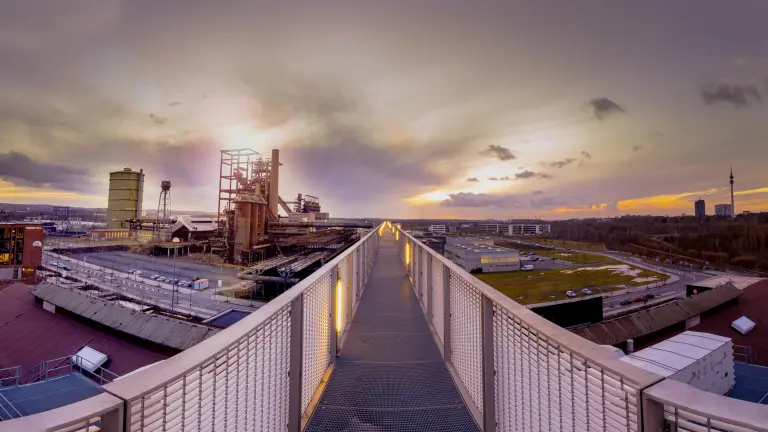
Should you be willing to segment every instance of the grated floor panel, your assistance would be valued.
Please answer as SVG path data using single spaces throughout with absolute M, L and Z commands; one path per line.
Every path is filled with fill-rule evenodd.
M 323 394 L 305 430 L 310 431 L 359 432 L 388 431 L 479 431 L 478 427 L 460 395 L 445 365 L 404 269 L 391 235 L 385 234 L 367 286 L 364 291 L 339 358 Z

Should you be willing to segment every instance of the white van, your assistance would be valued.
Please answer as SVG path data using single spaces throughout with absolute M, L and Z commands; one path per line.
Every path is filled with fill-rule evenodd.
M 530 271 L 534 270 L 534 269 L 533 265 L 525 265 L 521 267 L 522 272 L 523 271 Z

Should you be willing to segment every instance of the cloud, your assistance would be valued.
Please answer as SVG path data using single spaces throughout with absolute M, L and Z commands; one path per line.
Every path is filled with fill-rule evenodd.
M 506 161 L 515 159 L 516 157 L 511 150 L 502 146 L 496 145 L 489 145 L 488 148 L 480 152 L 481 155 L 486 156 L 496 157 L 502 161 Z
M 587 159 L 591 159 L 592 157 L 592 156 L 589 152 L 585 151 L 581 151 L 581 155 Z
M 154 123 L 159 124 L 164 124 L 168 121 L 167 117 L 160 116 L 156 114 L 150 112 L 149 117 Z
M 604 97 L 590 99 L 588 103 L 593 112 L 593 114 L 597 119 L 602 120 L 612 115 L 626 112 L 620 105 L 608 98 Z
M 503 176 L 505 177 L 489 177 L 488 179 L 491 181 L 508 181 L 512 180 L 512 178 L 508 176 Z
M 638 152 L 642 150 L 643 150 L 644 147 L 641 145 L 635 145 L 632 149 L 633 152 Z
M 710 105 L 721 103 L 730 104 L 734 107 L 741 108 L 760 103 L 762 102 L 762 97 L 756 86 L 748 84 L 719 83 L 721 84 L 711 84 L 704 87 L 701 91 L 702 98 L 705 104 Z
M 554 161 L 547 164 L 547 165 L 551 167 L 560 169 L 573 163 L 576 162 L 576 158 L 566 158 L 566 159 L 559 161 Z
M 541 197 L 540 194 L 533 193 L 527 194 L 514 194 L 492 195 L 484 193 L 461 192 L 448 195 L 447 199 L 443 200 L 439 205 L 447 207 L 491 208 L 518 209 L 534 209 L 539 210 L 555 208 L 560 206 L 567 205 L 570 201 L 557 197 Z
M 479 180 L 475 177 L 471 177 L 466 180 L 469 182 L 479 182 Z
M 181 102 L 175 101 L 173 101 L 167 104 L 169 105 L 167 106 L 172 107 L 182 106 Z
M 539 190 L 536 190 L 531 192 L 534 195 L 543 195 L 543 191 Z
M 516 173 L 515 176 L 516 179 L 526 179 L 531 178 L 550 179 L 554 177 L 550 175 L 543 173 L 536 173 L 529 170 L 526 170 L 519 173 Z
M 90 191 L 92 186 L 91 175 L 90 171 L 86 169 L 62 164 L 51 164 L 39 162 L 22 153 L 14 152 L 0 153 L 0 176 L 16 185 L 42 187 L 50 187 L 61 190 L 74 191 Z

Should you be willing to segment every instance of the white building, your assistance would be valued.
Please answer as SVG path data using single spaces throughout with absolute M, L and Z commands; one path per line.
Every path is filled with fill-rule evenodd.
M 454 245 L 463 244 L 476 244 L 493 245 L 495 241 L 491 238 L 485 238 L 469 236 L 446 236 L 446 244 Z
M 733 217 L 734 215 L 733 208 L 731 204 L 716 204 L 715 207 L 715 215 L 718 216 L 728 216 Z
M 490 272 L 511 271 L 520 270 L 520 256 L 519 251 L 501 247 L 485 244 L 445 244 L 445 256 L 468 272 L 481 267 L 483 272 Z
M 445 234 L 447 231 L 447 226 L 445 225 L 430 225 L 428 229 L 428 230 L 434 234 Z
M 513 224 L 509 226 L 508 235 L 539 235 L 546 234 L 550 233 L 550 224 Z

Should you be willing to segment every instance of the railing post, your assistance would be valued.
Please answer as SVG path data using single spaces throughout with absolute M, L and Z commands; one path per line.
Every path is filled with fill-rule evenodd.
M 445 361 L 450 363 L 451 355 L 451 318 L 450 295 L 450 282 L 451 272 L 447 265 L 443 265 L 443 309 L 444 315 L 443 319 L 444 339 L 444 348 L 443 352 Z
M 101 426 L 100 430 L 104 432 L 124 432 L 124 403 L 116 409 L 108 412 L 101 415 Z
M 664 408 L 663 404 L 649 397 L 643 392 L 641 399 L 642 401 L 641 415 L 638 413 L 641 418 L 643 428 L 643 432 L 660 432 L 665 430 Z M 671 431 L 676 431 L 677 429 L 676 425 L 671 425 Z
M 433 259 L 432 254 L 425 250 L 427 257 L 425 262 L 426 268 L 425 298 L 426 308 L 426 317 L 429 324 L 433 323 L 432 298 L 432 261 Z
M 288 432 L 300 432 L 302 412 L 301 393 L 303 358 L 303 293 L 293 300 L 291 304 L 290 315 L 291 336 L 290 343 L 289 395 Z
M 482 335 L 483 375 L 483 432 L 496 432 L 495 377 L 494 348 L 493 317 L 493 301 L 483 294 L 481 307 L 482 309 Z
M 330 342 L 329 346 L 330 358 L 330 362 L 331 364 L 335 363 L 337 355 L 338 334 L 336 327 L 336 316 L 338 312 L 336 309 L 337 301 L 337 294 L 338 290 L 336 288 L 338 283 L 339 273 L 338 265 L 331 268 L 331 276 L 330 297 L 331 301 L 330 310 L 329 336 Z

